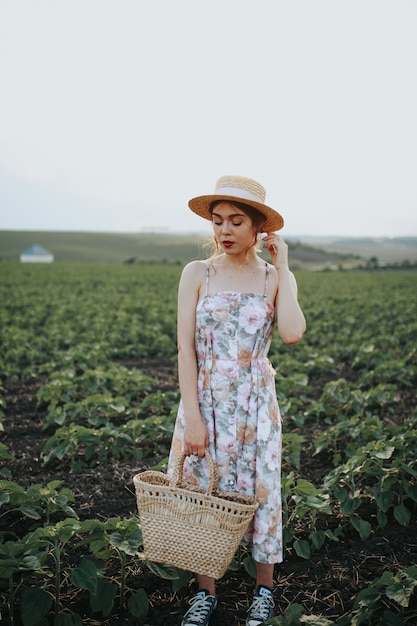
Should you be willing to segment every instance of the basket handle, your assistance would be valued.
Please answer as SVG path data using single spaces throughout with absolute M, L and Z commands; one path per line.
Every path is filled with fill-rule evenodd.
M 218 490 L 218 476 L 217 469 L 213 460 L 208 450 L 206 448 L 205 453 L 205 458 L 207 459 L 210 471 L 209 482 L 207 489 L 207 494 L 210 495 Z M 183 468 L 186 456 L 184 453 L 178 459 L 174 468 L 171 483 L 172 486 L 178 487 L 183 484 Z

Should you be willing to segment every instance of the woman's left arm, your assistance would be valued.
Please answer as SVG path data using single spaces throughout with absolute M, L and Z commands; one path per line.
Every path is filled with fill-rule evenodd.
M 275 233 L 270 233 L 264 240 L 264 247 L 269 250 L 272 262 L 277 271 L 278 279 L 278 290 L 276 298 L 276 308 L 278 328 L 278 332 L 282 340 L 288 344 L 293 344 L 298 342 L 302 337 L 306 329 L 306 321 L 304 315 L 298 302 L 298 292 L 296 280 L 294 274 L 290 271 L 288 263 L 288 246 L 280 236 Z

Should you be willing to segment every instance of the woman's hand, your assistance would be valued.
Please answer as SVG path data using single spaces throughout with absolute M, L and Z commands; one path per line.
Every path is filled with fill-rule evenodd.
M 208 446 L 208 434 L 206 426 L 201 417 L 193 419 L 186 419 L 184 431 L 184 454 L 188 456 L 193 454 L 202 457 L 205 455 L 205 451 Z
M 263 240 L 263 246 L 270 252 L 273 265 L 275 266 L 277 270 L 284 269 L 288 269 L 288 246 L 284 240 L 276 233 L 268 233 Z

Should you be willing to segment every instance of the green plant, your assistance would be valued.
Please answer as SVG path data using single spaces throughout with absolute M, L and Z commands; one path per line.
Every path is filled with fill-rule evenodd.
M 81 529 L 80 523 L 71 518 L 67 518 L 54 525 L 49 525 L 45 527 L 39 527 L 32 532 L 27 538 L 30 543 L 34 542 L 38 547 L 42 547 L 45 551 L 45 555 L 43 559 L 43 566 L 50 559 L 52 559 L 53 565 L 53 590 L 49 591 L 46 589 L 26 589 L 22 595 L 22 615 L 32 615 L 33 607 L 42 606 L 44 611 L 49 612 L 49 604 L 48 595 L 53 601 L 53 607 L 55 618 L 57 618 L 61 611 L 60 599 L 61 595 L 62 573 L 62 558 L 68 544 L 76 535 Z M 74 620 L 78 621 L 78 616 L 72 614 Z
M 146 456 L 150 456 L 156 453 L 167 453 L 174 428 L 175 415 L 168 416 L 152 415 L 147 418 L 130 420 L 120 426 L 111 423 L 95 428 L 88 427 L 77 424 L 72 424 L 58 428 L 55 432 L 46 442 L 43 449 L 44 463 L 46 465 L 55 459 L 63 463 L 69 462 L 72 470 L 76 470 L 86 466 L 93 466 L 99 464 L 106 464 L 115 460 L 132 460 L 137 461 Z
M 37 542 L 28 540 L 28 539 L 9 541 L 4 542 L 4 536 L 0 535 L 0 579 L 5 579 L 7 582 L 7 598 L 5 602 L 8 613 L 10 625 L 14 625 L 15 615 L 14 609 L 16 596 L 26 576 L 36 571 L 40 571 L 42 567 L 43 552 L 38 549 Z M 16 577 L 20 575 L 20 580 L 15 584 Z
M 148 611 L 148 598 L 143 589 L 130 593 L 126 599 L 126 581 L 128 569 L 128 563 L 130 559 L 137 558 L 142 546 L 142 534 L 137 518 L 128 519 L 112 518 L 103 523 L 96 520 L 88 520 L 82 523 L 82 532 L 87 534 L 85 538 L 78 542 L 77 546 L 88 545 L 96 557 L 107 562 L 116 556 L 120 566 L 119 589 L 119 603 L 121 607 L 127 606 L 134 617 L 145 617 Z M 106 581 L 102 578 L 97 580 L 97 589 L 91 590 L 90 603 L 94 611 L 100 611 L 105 615 L 109 614 L 113 606 L 116 588 L 113 582 Z M 72 582 L 76 581 L 73 573 Z
M 61 513 L 67 517 L 78 518 L 77 514 L 69 504 L 75 500 L 73 493 L 70 489 L 64 487 L 59 489 L 62 483 L 60 480 L 51 481 L 45 485 L 37 484 L 29 486 L 26 490 L 20 485 L 14 481 L 0 480 L 0 507 L 7 506 L 6 511 L 1 514 L 0 518 L 12 513 L 19 512 L 25 517 L 40 523 L 44 521 L 49 524 L 52 514 Z
M 93 426 L 108 425 L 109 421 L 119 415 L 132 417 L 137 410 L 136 406 L 140 404 L 150 391 L 155 380 L 136 369 L 130 370 L 123 366 L 111 363 L 105 366 L 93 368 L 80 367 L 78 371 L 73 368 L 52 373 L 48 382 L 41 386 L 37 393 L 38 405 L 47 405 L 47 416 L 44 428 L 56 424 L 60 426 L 74 422 L 85 422 Z
M 417 472 L 413 467 L 416 463 L 414 451 L 417 444 L 417 430 L 408 430 L 393 437 L 389 440 L 372 441 L 361 447 L 344 464 L 340 465 L 326 476 L 324 482 L 324 487 L 333 498 L 339 502 L 340 512 L 360 535 L 362 539 L 366 539 L 371 533 L 370 523 L 360 517 L 357 512 L 365 501 L 376 504 L 377 509 L 377 518 L 380 525 L 385 526 L 387 522 L 387 514 L 390 509 L 397 521 L 404 526 L 409 524 L 411 517 L 411 511 L 406 505 L 408 501 L 417 502 Z
M 58 428 L 54 434 L 48 439 L 43 448 L 44 464 L 48 464 L 54 458 L 61 462 L 68 460 L 73 471 L 87 466 L 107 463 L 113 459 L 130 459 L 139 460 L 142 456 L 142 451 L 136 447 L 136 434 L 134 429 L 130 429 L 125 425 L 119 428 L 110 422 L 108 425 L 97 428 L 92 428 L 74 424 Z
M 288 433 L 284 432 L 282 436 L 282 457 L 293 467 L 300 470 L 300 461 L 302 446 L 305 442 L 305 438 L 297 433 L 288 432 Z
M 337 542 L 340 533 L 327 529 L 319 529 L 317 525 L 318 516 L 328 516 L 332 514 L 330 499 L 325 490 L 318 489 L 311 483 L 303 478 L 296 479 L 294 473 L 290 472 L 289 474 L 282 476 L 281 482 L 282 492 L 283 524 L 283 532 L 284 546 L 292 545 L 297 555 L 308 560 L 312 551 L 320 549 L 326 538 Z M 307 535 L 308 539 L 295 539 L 296 533 L 294 527 L 296 523 L 302 528 L 303 535 Z
M 395 626 L 402 626 L 415 624 L 417 612 L 407 615 L 406 611 L 412 594 L 417 586 L 417 567 L 411 567 L 405 570 L 400 570 L 396 573 L 386 572 L 369 587 L 359 593 L 355 601 L 349 624 L 356 626 L 367 623 Z

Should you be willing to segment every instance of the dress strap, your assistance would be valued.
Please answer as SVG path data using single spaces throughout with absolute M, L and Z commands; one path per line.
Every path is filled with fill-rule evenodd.
M 208 259 L 206 262 L 206 270 L 205 289 L 205 296 L 208 296 L 209 278 L 210 261 Z
M 268 263 L 265 263 L 266 272 L 265 275 L 265 287 L 264 296 L 265 298 L 268 294 L 269 284 L 269 267 Z

